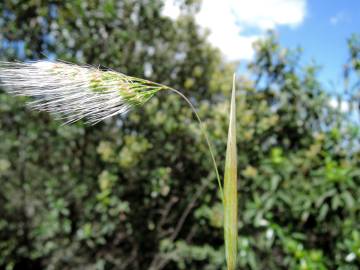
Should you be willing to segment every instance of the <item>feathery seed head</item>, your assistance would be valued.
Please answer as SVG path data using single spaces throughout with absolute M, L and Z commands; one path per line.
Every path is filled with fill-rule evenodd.
M 111 116 L 125 113 L 135 106 L 145 104 L 155 93 L 168 87 L 145 80 L 129 76 L 113 71 L 103 71 L 91 66 L 81 66 L 57 61 L 53 62 L 49 61 L 35 61 L 26 63 L 12 62 L 0 62 L 0 86 L 4 86 L 5 90 L 10 93 L 15 95 L 35 97 L 33 101 L 28 104 L 33 108 L 53 113 L 58 118 L 64 118 L 68 124 L 84 118 L 89 123 L 94 124 Z

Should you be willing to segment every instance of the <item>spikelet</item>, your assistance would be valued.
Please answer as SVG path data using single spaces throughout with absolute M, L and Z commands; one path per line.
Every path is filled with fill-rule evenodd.
M 91 124 L 95 124 L 111 116 L 128 112 L 132 107 L 143 104 L 159 91 L 168 87 L 142 79 L 132 77 L 113 71 L 103 71 L 91 66 L 80 66 L 68 63 L 56 61 L 34 61 L 25 63 L 15 62 L 0 62 L 0 86 L 3 86 L 7 92 L 16 95 L 33 97 L 34 99 L 28 103 L 32 108 L 52 113 L 57 119 L 64 119 L 66 123 L 72 123 L 82 119 Z

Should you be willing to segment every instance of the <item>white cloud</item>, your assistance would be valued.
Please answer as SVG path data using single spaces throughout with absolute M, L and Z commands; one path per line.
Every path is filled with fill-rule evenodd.
M 201 9 L 196 18 L 198 24 L 210 30 L 209 42 L 220 48 L 228 60 L 248 60 L 252 58 L 254 53 L 252 46 L 253 41 L 263 36 L 266 29 L 274 29 L 278 26 L 282 25 L 295 27 L 302 23 L 305 17 L 306 11 L 306 0 L 224 0 L 220 1 L 216 0 L 203 0 Z M 163 14 L 175 18 L 180 14 L 179 8 L 173 5 L 173 0 L 166 0 Z M 250 30 L 251 34 L 244 34 Z
M 229 2 L 223 1 L 205 0 L 199 13 L 196 18 L 198 24 L 210 30 L 209 41 L 216 46 L 219 47 L 229 60 L 248 59 L 252 58 L 253 55 L 252 42 L 258 38 L 258 35 L 246 36 L 242 36 L 241 33 L 242 27 L 237 25 L 236 21 L 236 17 L 232 14 Z
M 245 0 L 229 0 L 230 5 L 237 17 L 239 22 L 247 26 L 255 27 L 264 30 L 269 29 L 273 29 L 277 26 L 284 25 L 295 27 L 302 23 L 305 17 L 306 11 L 306 0 L 253 0 L 249 1 Z
M 336 25 L 346 20 L 346 14 L 344 12 L 340 12 L 338 13 L 332 17 L 330 18 L 330 22 L 332 25 Z

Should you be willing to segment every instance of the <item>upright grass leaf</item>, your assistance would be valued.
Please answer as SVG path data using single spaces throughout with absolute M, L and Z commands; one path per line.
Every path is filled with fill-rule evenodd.
M 238 202 L 237 197 L 237 159 L 236 136 L 236 114 L 235 91 L 235 74 L 234 74 L 231 100 L 230 117 L 229 124 L 225 166 L 224 185 L 223 192 L 224 190 L 224 198 L 223 202 L 224 206 L 224 233 L 227 268 L 229 270 L 233 270 L 236 268 L 237 252 L 237 224 L 238 220 L 237 215 L 237 206 Z

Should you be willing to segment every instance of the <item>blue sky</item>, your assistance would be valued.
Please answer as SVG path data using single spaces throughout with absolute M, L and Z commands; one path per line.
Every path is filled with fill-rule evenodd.
M 353 0 L 335 1 L 318 0 L 316 1 L 308 1 L 306 9 L 306 14 L 302 23 L 297 27 L 293 29 L 285 26 L 280 26 L 277 30 L 279 34 L 280 40 L 283 45 L 289 47 L 294 47 L 298 45 L 304 48 L 303 63 L 309 63 L 313 60 L 323 67 L 319 75 L 321 80 L 331 91 L 336 90 L 330 88 L 341 87 L 342 71 L 342 67 L 348 57 L 347 40 L 354 32 L 360 34 L 360 0 Z
M 245 62 L 251 60 L 254 54 L 251 44 L 255 40 L 263 37 L 268 29 L 273 29 L 278 35 L 282 46 L 293 48 L 300 46 L 304 49 L 302 64 L 308 64 L 314 61 L 322 67 L 319 77 L 329 91 L 339 91 L 341 87 L 342 66 L 345 62 L 348 56 L 346 40 L 354 33 L 360 33 L 360 0 L 250 0 L 203 0 L 201 9 L 196 18 L 199 25 L 210 30 L 209 41 L 221 49 L 225 57 L 229 60 L 239 60 Z M 164 14 L 175 19 L 181 13 L 174 0 L 165 0 Z

